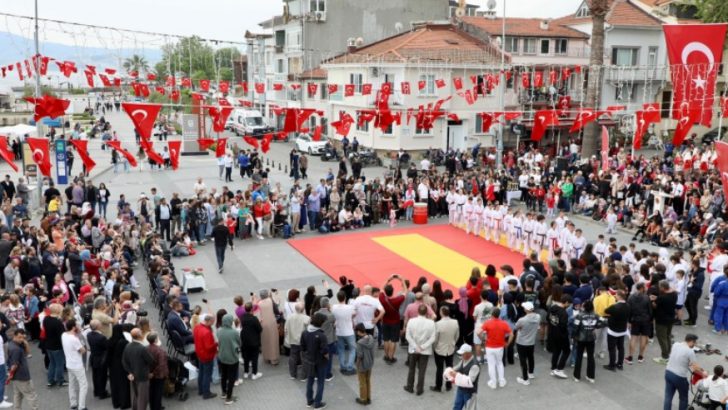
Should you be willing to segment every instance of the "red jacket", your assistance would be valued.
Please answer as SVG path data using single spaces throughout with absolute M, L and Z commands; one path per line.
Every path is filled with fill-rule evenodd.
M 193 334 L 195 350 L 196 355 L 200 361 L 206 363 L 214 360 L 217 353 L 217 349 L 218 345 L 215 339 L 211 328 L 203 324 L 198 324 L 193 330 Z

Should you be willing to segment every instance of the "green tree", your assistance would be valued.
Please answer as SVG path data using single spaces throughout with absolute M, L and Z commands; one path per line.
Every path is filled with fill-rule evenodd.
M 126 71 L 129 72 L 135 71 L 139 73 L 148 73 L 150 70 L 150 66 L 145 57 L 135 54 L 123 61 L 123 66 Z
M 591 50 L 589 68 L 585 107 L 596 108 L 598 105 L 598 98 L 599 92 L 602 86 L 602 81 L 604 58 L 605 18 L 609 10 L 610 0 L 592 0 L 589 7 L 592 20 Z M 582 145 L 581 158 L 588 158 L 592 155 L 596 154 L 598 148 L 600 139 L 598 138 L 600 130 L 596 120 L 585 125 L 582 141 Z
M 687 7 L 692 6 L 696 7 L 697 11 L 697 17 L 701 19 L 703 22 L 710 23 L 722 23 L 728 21 L 728 1 L 724 0 L 693 0 L 686 5 Z
M 154 67 L 159 78 L 166 77 L 169 73 L 173 73 L 192 78 L 194 80 L 207 79 L 216 80 L 219 72 L 221 80 L 232 80 L 232 73 L 233 61 L 241 55 L 238 49 L 231 47 L 215 50 L 209 45 L 198 37 L 194 36 L 181 39 L 178 43 L 162 46 L 163 59 Z

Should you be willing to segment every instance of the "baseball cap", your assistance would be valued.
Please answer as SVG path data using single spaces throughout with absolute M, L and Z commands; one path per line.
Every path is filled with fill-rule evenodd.
M 572 302 L 573 302 L 573 305 L 580 305 L 582 304 L 582 300 L 579 298 L 574 298 Z
M 532 302 L 525 302 L 520 306 L 522 306 L 524 310 L 531 312 L 534 310 L 534 306 Z
M 457 352 L 457 354 L 462 355 L 466 353 L 470 353 L 472 352 L 472 348 L 469 344 L 465 343 L 461 345 Z

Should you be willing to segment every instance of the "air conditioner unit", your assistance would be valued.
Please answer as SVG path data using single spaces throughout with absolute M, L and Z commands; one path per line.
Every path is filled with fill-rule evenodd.
M 321 22 L 327 21 L 326 20 L 326 12 L 324 11 L 318 11 L 315 13 L 316 21 Z

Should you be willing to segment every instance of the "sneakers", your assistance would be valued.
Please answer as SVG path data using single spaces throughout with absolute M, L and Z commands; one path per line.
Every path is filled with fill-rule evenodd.
M 245 373 L 244 376 L 245 379 L 249 378 L 250 374 L 251 373 Z
M 526 386 L 530 385 L 530 381 L 529 380 L 525 380 L 520 377 L 517 377 L 517 381 L 518 383 Z
M 553 376 L 561 379 L 566 379 L 569 377 L 561 370 L 556 370 L 552 371 L 552 373 Z
M 576 377 L 573 378 L 574 382 L 575 382 L 579 383 L 580 381 L 580 379 Z
M 653 361 L 658 364 L 665 365 L 667 364 L 668 360 L 660 357 L 656 358 L 654 358 Z
M 615 372 L 616 370 L 616 366 L 604 365 L 603 364 L 603 368 L 610 371 Z
M 598 355 L 599 359 L 603 359 L 605 358 L 605 354 L 604 352 L 600 352 Z
M 644 357 L 642 356 L 638 356 L 638 363 L 643 363 L 644 361 Z
M 238 379 L 234 382 L 234 386 L 240 386 L 238 385 L 242 384 L 243 380 L 239 378 L 240 379 Z
M 263 375 L 262 373 L 258 373 L 251 376 L 252 381 L 253 380 L 256 380 L 262 377 Z
M 490 388 L 495 390 L 497 387 L 496 383 L 492 381 L 489 381 L 487 384 Z
M 323 409 L 327 407 L 327 404 L 325 402 L 321 402 L 319 405 L 314 407 L 314 409 Z
M 13 405 L 14 404 L 6 401 L 6 400 L 2 400 L 4 401 L 0 402 L 0 408 L 11 408 Z
M 332 374 L 331 376 L 326 378 L 325 380 L 328 382 L 332 381 L 334 378 L 334 377 Z
M 528 374 L 529 380 L 531 379 L 534 379 L 535 378 L 535 374 L 531 373 Z
M 626 363 L 629 365 L 632 365 L 633 363 L 633 357 L 631 356 L 629 356 L 625 358 L 624 361 Z
M 507 381 L 504 379 L 500 381 L 499 382 L 499 387 L 503 388 L 504 387 L 507 385 Z
M 586 378 L 588 382 L 593 384 L 595 383 L 595 379 L 594 379 L 587 377 Z

